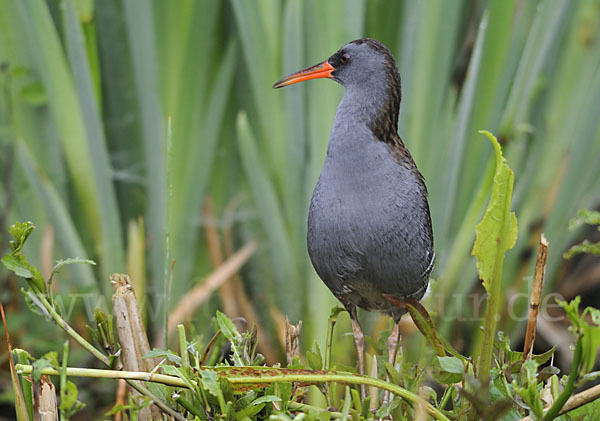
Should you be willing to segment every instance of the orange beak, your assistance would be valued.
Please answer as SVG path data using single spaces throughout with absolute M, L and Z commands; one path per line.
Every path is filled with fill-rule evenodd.
M 274 89 L 290 85 L 299 82 L 312 79 L 321 78 L 334 78 L 331 74 L 335 69 L 334 67 L 330 65 L 327 61 L 323 61 L 323 62 L 299 71 L 292 74 L 282 79 L 274 84 L 273 87 Z

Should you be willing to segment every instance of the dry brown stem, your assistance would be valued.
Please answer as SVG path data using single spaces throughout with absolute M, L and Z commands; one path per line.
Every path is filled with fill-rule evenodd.
M 245 319 L 248 327 L 256 326 L 258 338 L 257 345 L 258 350 L 263 354 L 268 364 L 275 364 L 278 360 L 278 354 L 266 329 L 262 327 L 261 322 L 253 305 L 245 292 L 241 277 L 237 273 L 232 276 L 231 281 L 236 297 L 236 301 L 239 306 L 241 314 Z M 234 219 L 233 215 L 235 210 L 240 204 L 240 199 L 234 198 L 228 205 L 225 211 L 224 220 L 229 222 L 224 225 L 223 232 L 223 243 L 226 257 L 229 258 L 234 254 L 233 236 L 232 229 L 234 225 L 230 222 Z
M 220 294 L 224 312 L 231 318 L 235 319 L 241 316 L 240 307 L 237 301 L 236 289 L 233 280 L 234 274 L 219 287 Z M 215 223 L 205 223 L 205 235 L 208 247 L 210 258 L 214 270 L 223 264 L 224 260 L 219 233 Z M 215 216 L 214 208 L 211 198 L 206 198 L 204 205 L 204 219 L 207 221 L 215 221 Z
M 532 351 L 535 338 L 535 334 L 538 314 L 540 305 L 548 251 L 548 242 L 544 234 L 542 232 L 539 244 L 535 268 L 532 290 L 530 298 L 530 303 L 523 355 L 524 359 L 530 358 Z
M 34 405 L 38 409 L 37 413 L 34 413 L 34 420 L 45 421 L 58 421 L 58 410 L 57 405 L 56 390 L 48 375 L 41 375 L 39 387 L 40 387 L 38 398 L 39 398 L 38 405 Z
M 125 370 L 130 371 L 144 371 L 148 372 L 154 368 L 155 362 L 152 358 L 141 358 L 150 351 L 149 343 L 143 323 L 137 300 L 136 300 L 129 276 L 124 274 L 113 274 L 110 278 L 114 291 L 112 299 L 113 309 L 119 342 L 121 346 L 121 361 Z M 142 409 L 139 415 L 139 419 L 143 420 L 161 419 L 161 412 L 157 407 L 153 406 Z M 139 392 L 131 389 L 133 396 L 140 396 Z
M 302 325 L 302 321 L 300 320 L 297 325 L 292 325 L 287 317 L 285 317 L 285 338 L 287 362 L 290 366 L 295 357 L 300 357 L 300 344 L 299 340 L 301 332 Z

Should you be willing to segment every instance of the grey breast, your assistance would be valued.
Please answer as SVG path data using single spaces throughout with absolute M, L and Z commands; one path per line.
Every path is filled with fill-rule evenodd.
M 326 161 L 311 200 L 308 225 L 308 251 L 315 270 L 340 301 L 344 304 L 356 305 L 364 308 L 385 310 L 386 303 L 382 303 L 381 294 L 385 293 L 402 298 L 412 297 L 420 299 L 425 291 L 433 261 L 432 241 L 426 227 L 429 221 L 424 187 L 407 165 L 392 158 L 388 145 L 373 138 L 372 133 L 365 128 L 364 134 L 353 130 L 352 136 L 330 139 Z

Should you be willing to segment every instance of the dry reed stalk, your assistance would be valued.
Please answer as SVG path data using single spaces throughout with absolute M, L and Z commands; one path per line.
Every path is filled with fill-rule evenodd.
M 258 338 L 257 347 L 260 353 L 263 354 L 268 364 L 275 364 L 278 360 L 277 352 L 274 348 L 270 337 L 263 328 L 259 318 L 250 300 L 246 294 L 243 285 L 242 280 L 237 272 L 232 277 L 231 281 L 233 285 L 237 300 L 241 313 L 246 320 L 247 326 L 256 326 Z M 223 239 L 225 254 L 228 259 L 234 254 L 232 224 L 226 224 L 223 233 Z M 233 219 L 231 215 L 240 202 L 233 199 L 226 209 L 224 219 L 227 221 Z
M 42 375 L 40 379 L 38 400 L 37 405 L 34 403 L 34 420 L 45 421 L 58 421 L 58 410 L 57 405 L 56 390 L 48 375 Z
M 197 285 L 180 300 L 169 315 L 167 328 L 169 337 L 176 331 L 176 326 L 182 323 L 211 295 L 214 290 L 218 288 L 243 266 L 254 253 L 257 248 L 257 242 L 253 240 L 249 242 L 204 279 L 205 280 Z M 163 334 L 159 334 L 156 338 L 162 338 Z
M 533 283 L 530 299 L 530 303 L 526 333 L 525 342 L 523 350 L 523 358 L 525 359 L 530 358 L 533 348 L 535 337 L 536 327 L 543 286 L 548 250 L 548 242 L 544 234 L 542 232 L 540 239 L 537 255 Z
M 112 299 L 114 317 L 121 350 L 120 358 L 124 369 L 128 371 L 139 371 L 150 372 L 154 367 L 156 363 L 152 358 L 141 358 L 151 350 L 138 305 L 129 276 L 124 274 L 113 274 L 110 278 L 114 291 Z M 139 417 L 141 421 L 163 418 L 160 409 L 154 406 L 144 408 L 140 412 Z M 139 392 L 129 388 L 134 396 L 140 396 Z
M 220 238 L 216 223 L 205 223 L 205 235 L 213 270 L 222 265 L 224 260 Z M 242 316 L 236 295 L 235 286 L 232 281 L 235 274 L 222 284 L 219 288 L 220 295 L 224 311 L 230 318 L 234 319 Z M 205 221 L 215 221 L 215 216 L 214 207 L 210 197 L 205 200 L 204 207 L 204 217 Z
M 285 320 L 285 335 L 286 353 L 288 366 L 292 364 L 294 358 L 300 356 L 300 342 L 299 340 L 301 332 L 302 325 L 302 321 L 300 320 L 297 325 L 292 325 L 286 315 Z

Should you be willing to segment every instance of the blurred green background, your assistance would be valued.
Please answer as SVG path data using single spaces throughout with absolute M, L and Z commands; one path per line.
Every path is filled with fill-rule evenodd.
M 302 342 L 307 348 L 315 338 L 323 346 L 329 311 L 336 301 L 314 273 L 306 253 L 305 236 L 309 199 L 324 159 L 330 127 L 344 88 L 323 79 L 275 91 L 270 86 L 282 76 L 322 60 L 350 41 L 367 35 L 385 43 L 396 57 L 404 85 L 399 130 L 428 184 L 437 256 L 432 296 L 425 304 L 436 318 L 441 332 L 467 352 L 477 340 L 481 302 L 480 289 L 471 252 L 475 227 L 485 206 L 491 182 L 492 146 L 477 130 L 486 128 L 498 136 L 515 177 L 513 205 L 519 221 L 519 241 L 506 258 L 503 280 L 506 303 L 511 305 L 500 325 L 518 344 L 525 326 L 516 319 L 526 314 L 528 289 L 539 234 L 544 231 L 550 243 L 545 293 L 557 292 L 566 298 L 583 293 L 589 304 L 598 303 L 598 259 L 581 257 L 565 263 L 561 253 L 590 232 L 568 230 L 568 222 L 581 207 L 596 208 L 600 201 L 600 0 L 493 1 L 299 0 L 155 0 L 0 0 L 0 252 L 8 251 L 7 228 L 16 220 L 32 220 L 37 226 L 25 253 L 48 274 L 56 258 L 85 257 L 96 260 L 98 266 L 71 266 L 58 277 L 54 286 L 70 313 L 68 320 L 82 331 L 97 300 L 110 303 L 110 273 L 131 273 L 140 300 L 149 306 L 148 329 L 160 345 L 164 313 L 248 241 L 258 239 L 258 249 L 234 278 L 210 293 L 191 317 L 195 332 L 210 335 L 210 319 L 217 307 L 259 326 L 261 349 L 271 363 L 282 357 L 282 317 L 304 321 Z M 7 309 L 13 344 L 37 354 L 58 349 L 64 335 L 28 310 L 19 289 L 24 285 L 0 267 L 0 296 Z M 340 361 L 351 364 L 353 356 L 347 316 L 343 315 L 336 337 Z M 406 324 L 407 345 L 418 354 L 423 342 Z M 379 316 L 362 314 L 367 332 L 372 332 Z M 1 364 L 6 362 L 6 351 L 0 351 Z

